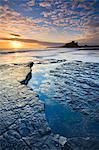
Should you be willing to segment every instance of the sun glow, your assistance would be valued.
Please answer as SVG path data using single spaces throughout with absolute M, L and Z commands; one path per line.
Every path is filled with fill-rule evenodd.
M 22 47 L 22 43 L 18 41 L 11 41 L 11 46 L 14 48 L 21 48 Z

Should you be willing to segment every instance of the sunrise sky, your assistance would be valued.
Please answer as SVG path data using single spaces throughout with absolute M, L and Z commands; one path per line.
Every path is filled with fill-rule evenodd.
M 82 44 L 98 44 L 99 34 L 99 10 L 99 0 L 0 0 L 0 47 L 3 48 L 25 48 L 40 47 L 44 46 L 49 45 L 52 43 L 65 43 L 69 42 L 73 40 L 79 41 Z

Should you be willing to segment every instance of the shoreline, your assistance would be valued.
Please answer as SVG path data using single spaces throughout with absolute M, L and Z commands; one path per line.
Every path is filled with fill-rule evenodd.
M 8 149 L 9 150 L 26 150 L 30 149 L 37 150 L 49 149 L 52 150 L 62 150 L 60 149 L 67 150 L 72 150 L 76 148 L 80 149 L 82 145 L 83 150 L 85 148 L 84 147 L 89 145 L 90 149 L 90 150 L 94 150 L 91 144 L 96 142 L 95 148 L 96 147 L 97 149 L 98 144 L 98 140 L 99 139 L 86 137 L 87 138 L 72 138 L 68 139 L 65 137 L 52 133 L 50 128 L 45 118 L 45 116 L 44 103 L 43 103 L 37 98 L 36 93 L 34 93 L 31 89 L 26 86 L 28 82 L 31 78 L 32 74 L 31 74 L 33 63 L 28 63 L 30 64 L 22 64 L 4 65 L 0 65 L 1 72 L 0 75 L 0 88 L 1 94 L 0 92 L 1 101 L 0 108 L 1 112 L 0 119 L 0 142 L 1 140 L 0 146 L 2 150 Z

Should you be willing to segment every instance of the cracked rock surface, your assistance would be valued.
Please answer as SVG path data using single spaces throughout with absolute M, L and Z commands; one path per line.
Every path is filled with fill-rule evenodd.
M 29 65 L 25 64 L 19 65 L 16 64 L 12 65 L 4 65 L 0 66 L 0 150 L 62 150 L 60 149 L 67 150 L 98 150 L 99 146 L 98 141 L 97 139 L 84 138 L 78 139 L 68 139 L 64 137 L 51 133 L 51 130 L 48 125 L 45 118 L 44 109 L 44 104 L 40 101 L 38 99 L 35 93 L 25 85 L 20 83 L 22 82 L 20 81 L 24 81 L 27 75 L 31 70 Z
M 0 66 L 0 150 L 26 150 L 31 149 L 35 150 L 48 149 L 61 149 L 61 145 L 57 145 L 54 141 L 53 139 L 53 135 L 46 121 L 44 113 L 44 104 L 40 102 L 37 98 L 36 94 L 25 85 L 24 85 L 19 82 L 24 81 L 24 80 L 27 75 L 30 71 L 30 67 L 29 66 L 24 64 L 25 65 L 4 65 Z

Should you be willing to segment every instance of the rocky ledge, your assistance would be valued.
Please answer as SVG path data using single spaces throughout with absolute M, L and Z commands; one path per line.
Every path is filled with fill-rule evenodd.
M 35 93 L 25 85 L 31 77 L 31 68 L 33 64 L 34 63 L 29 63 L 31 64 L 22 64 L 4 65 L 0 66 L 0 150 L 53 150 L 62 150 L 60 149 L 67 150 L 97 150 L 99 149 L 98 140 L 96 139 L 92 139 L 88 137 L 86 138 L 80 138 L 68 139 L 65 137 L 58 135 L 59 134 L 56 135 L 52 133 L 45 118 L 44 109 L 44 104 L 40 101 L 38 99 Z

